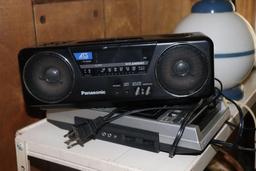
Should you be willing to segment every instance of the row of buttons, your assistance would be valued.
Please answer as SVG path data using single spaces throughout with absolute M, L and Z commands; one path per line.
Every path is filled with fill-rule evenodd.
M 87 68 L 83 69 L 83 74 L 86 75 L 115 75 L 130 74 L 134 74 L 141 73 L 146 71 L 146 66 L 144 65 L 140 65 L 142 66 L 127 66 L 115 67 L 111 67 L 95 68 Z
M 137 96 L 143 95 L 142 96 L 144 95 L 147 96 L 151 94 L 151 86 L 146 86 L 148 87 L 136 87 L 134 95 Z
M 114 93 L 113 91 L 114 95 L 118 96 L 121 95 L 125 95 L 140 96 L 149 96 L 151 93 L 151 86 L 137 86 L 139 87 L 135 87 L 135 89 L 124 89 L 119 87 L 115 89 Z

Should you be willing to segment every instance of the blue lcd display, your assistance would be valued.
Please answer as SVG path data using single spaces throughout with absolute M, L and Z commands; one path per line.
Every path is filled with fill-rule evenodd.
M 75 52 L 77 53 L 73 53 L 75 57 L 75 58 L 77 61 L 84 60 L 90 60 L 88 61 L 93 60 L 93 53 L 91 52 Z

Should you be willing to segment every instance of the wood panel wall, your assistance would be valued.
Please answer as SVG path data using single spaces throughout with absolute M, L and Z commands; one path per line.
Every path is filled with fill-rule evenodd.
M 12 171 L 16 170 L 16 165 L 15 148 L 14 139 L 16 130 L 30 123 L 33 119 L 29 118 L 25 110 L 21 91 L 17 60 L 17 54 L 20 48 L 33 45 L 35 44 L 35 40 L 34 29 L 32 19 L 32 9 L 31 2 L 27 1 L 15 0 L 9 0 L 7 1 L 0 1 L 0 70 L 0 141 L 0 170 L 5 171 Z
M 38 43 L 45 43 L 55 41 L 61 41 L 84 40 L 102 38 L 120 37 L 142 35 L 167 33 L 171 33 L 181 19 L 190 14 L 191 6 L 199 0 L 44 0 L 33 0 L 33 8 L 35 25 L 36 39 Z M 255 16 L 255 6 L 256 4 L 254 0 L 237 0 L 236 3 L 237 7 L 237 11 L 247 18 L 250 23 L 254 26 Z
M 103 0 L 89 0 L 87 1 L 65 1 L 57 3 L 44 3 L 34 2 L 33 8 L 35 24 L 36 37 L 38 42 L 66 41 L 73 40 L 90 39 L 103 38 L 104 36 Z
M 105 0 L 105 5 L 104 3 L 105 9 L 104 8 L 105 16 L 105 37 L 109 38 L 110 37 L 117 37 L 132 36 L 139 35 L 141 32 L 141 21 L 140 17 L 141 13 L 141 1 L 139 0 L 123 0 L 119 1 L 113 0 Z
M 37 43 L 45 43 L 53 41 L 60 41 L 85 40 L 99 38 L 107 38 L 131 36 L 167 33 L 171 33 L 177 24 L 185 15 L 189 14 L 191 6 L 196 0 L 187 0 L 183 1 L 179 0 L 45 0 L 47 1 L 39 0 L 33 0 L 33 8 Z
M 0 161 L 1 161 L 0 170 L 16 170 L 14 139 L 15 131 L 20 128 L 35 120 L 27 115 L 24 105 L 20 83 L 17 60 L 17 54 L 19 49 L 39 43 L 45 43 L 55 41 L 66 41 L 94 39 L 108 37 L 115 37 L 132 36 L 144 34 L 153 34 L 168 33 L 172 32 L 176 25 L 182 18 L 190 13 L 191 6 L 198 0 L 30 0 L 9 0 L 0 2 L 0 84 L 1 82 L 0 91 Z M 237 9 L 253 26 L 255 22 L 256 0 L 236 0 Z
M 249 23 L 254 27 L 255 27 L 256 11 L 256 1 L 254 0 L 236 0 L 237 11 L 248 20 Z

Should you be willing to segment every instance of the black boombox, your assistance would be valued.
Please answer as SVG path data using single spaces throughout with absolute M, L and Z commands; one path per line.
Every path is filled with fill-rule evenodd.
M 82 42 L 78 42 L 71 44 L 54 44 L 47 46 L 22 49 L 19 54 L 19 63 L 25 101 L 28 106 L 44 108 L 61 106 L 86 107 L 101 107 L 133 105 L 166 104 L 181 103 L 198 99 L 209 96 L 214 92 L 214 88 L 213 43 L 209 38 L 199 33 L 189 33 L 185 34 L 174 34 L 122 39 L 117 39 Z

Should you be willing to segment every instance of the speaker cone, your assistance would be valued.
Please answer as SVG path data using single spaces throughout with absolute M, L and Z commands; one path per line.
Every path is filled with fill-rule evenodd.
M 178 96 L 188 96 L 193 94 L 199 91 L 206 81 L 208 77 L 208 64 L 207 57 L 197 48 L 190 45 L 176 45 L 166 50 L 160 57 L 157 64 L 156 71 L 156 75 L 158 80 L 161 85 L 165 90 L 173 95 Z
M 23 79 L 25 86 L 31 95 L 37 99 L 42 102 L 49 103 L 56 103 L 62 101 L 67 98 L 70 94 L 73 88 L 74 82 L 74 73 L 71 65 L 66 58 L 59 54 L 51 52 L 42 52 L 34 55 L 27 61 L 24 67 L 23 72 Z

